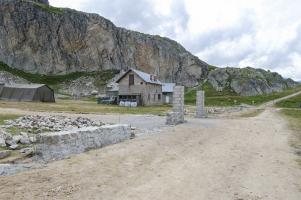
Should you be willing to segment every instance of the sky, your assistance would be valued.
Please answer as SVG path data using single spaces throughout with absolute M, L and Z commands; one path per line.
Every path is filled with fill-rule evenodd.
M 96 13 L 110 20 L 117 26 L 145 33 L 164 36 L 175 40 L 184 46 L 188 50 L 205 62 L 220 67 L 244 67 L 248 66 L 267 69 L 278 72 L 285 77 L 301 80 L 301 0 L 179 0 L 49 0 L 51 6 L 63 7 L 67 7 L 82 11 Z

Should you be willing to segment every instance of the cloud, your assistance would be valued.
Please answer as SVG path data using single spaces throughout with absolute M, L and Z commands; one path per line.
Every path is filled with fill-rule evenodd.
M 286 77 L 290 77 L 301 80 L 301 14 L 299 10 L 301 6 L 301 1 L 297 0 L 229 0 L 225 1 L 221 0 L 129 0 L 66 0 L 62 1 L 58 0 L 49 0 L 52 5 L 63 7 L 71 7 L 82 11 L 98 13 L 114 22 L 116 25 L 141 32 L 165 36 L 176 40 L 183 45 L 186 49 L 190 51 L 206 62 L 222 67 L 227 66 L 241 67 L 248 66 L 259 67 L 276 71 L 282 74 Z
M 111 20 L 118 26 L 126 27 L 126 28 L 142 32 L 153 34 L 159 34 L 168 36 L 172 37 L 176 37 L 178 33 L 187 28 L 186 25 L 188 24 L 189 16 L 185 8 L 184 1 L 181 0 L 165 1 L 165 5 L 161 4 L 165 9 L 160 6 L 160 1 L 156 0 L 132 0 L 128 1 L 120 0 L 89 0 L 89 2 L 82 6 L 82 9 L 97 13 Z M 158 4 L 153 3 L 157 2 Z

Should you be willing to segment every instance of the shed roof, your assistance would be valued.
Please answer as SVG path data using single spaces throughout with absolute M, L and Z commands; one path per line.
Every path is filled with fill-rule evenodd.
M 165 92 L 173 93 L 174 91 L 174 87 L 177 85 L 174 83 L 162 83 L 162 90 L 163 94 Z
M 136 69 L 130 68 L 132 69 L 130 69 L 126 72 L 116 81 L 117 83 L 127 74 L 131 71 L 132 71 L 138 75 L 141 79 L 148 83 L 162 85 L 162 83 L 157 79 L 155 80 L 150 77 L 153 77 L 154 75 L 149 74 Z

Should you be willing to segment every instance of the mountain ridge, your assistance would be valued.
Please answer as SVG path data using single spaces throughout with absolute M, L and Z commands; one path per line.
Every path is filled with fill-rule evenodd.
M 133 67 L 151 73 L 158 74 L 160 78 L 167 81 L 180 83 L 186 86 L 190 86 L 197 85 L 200 80 L 207 76 L 208 68 L 209 65 L 190 53 L 185 48 L 175 41 L 157 36 L 140 33 L 117 27 L 110 21 L 96 14 L 91 14 L 64 8 L 65 9 L 56 8 L 32 1 L 18 0 L 1 0 L 0 15 L 0 26 L 4 27 L 1 33 L 0 43 L 3 48 L 0 51 L 0 60 L 10 66 L 16 68 L 32 73 L 37 73 L 49 75 L 54 74 L 64 74 L 79 71 L 93 71 L 111 69 L 127 69 Z
M 133 67 L 152 74 L 157 74 L 162 81 L 173 82 L 189 87 L 194 87 L 206 80 L 217 90 L 229 87 L 239 95 L 254 95 L 282 90 L 294 86 L 296 83 L 277 74 L 265 71 L 247 69 L 249 75 L 245 77 L 245 72 L 238 68 L 232 68 L 231 73 L 226 69 L 213 67 L 192 54 L 176 41 L 160 36 L 141 33 L 116 26 L 109 20 L 97 14 L 92 14 L 65 8 L 58 8 L 50 6 L 47 0 L 0 0 L 0 61 L 15 69 L 31 74 L 39 74 L 48 76 L 87 72 L 88 73 L 106 70 L 125 70 Z M 240 80 L 243 76 L 244 81 Z

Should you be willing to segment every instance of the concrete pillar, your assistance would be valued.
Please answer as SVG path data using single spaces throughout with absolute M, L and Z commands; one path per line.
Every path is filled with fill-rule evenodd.
M 171 125 L 176 125 L 182 123 L 184 123 L 184 86 L 176 86 L 174 87 L 173 100 L 173 107 L 172 112 L 168 113 L 167 116 L 166 120 L 166 124 Z
M 207 117 L 207 113 L 205 107 L 205 92 L 203 91 L 197 91 L 196 100 L 196 117 L 199 118 L 205 118 Z

